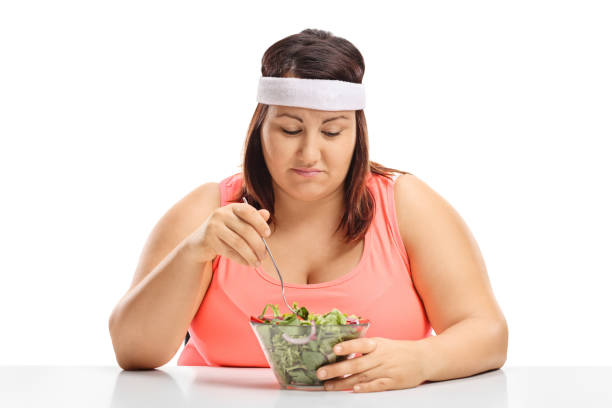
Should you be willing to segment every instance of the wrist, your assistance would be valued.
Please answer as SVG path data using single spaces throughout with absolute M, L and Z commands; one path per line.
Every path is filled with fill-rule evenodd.
M 183 241 L 180 247 L 180 251 L 192 262 L 203 265 L 207 262 L 211 261 L 215 258 L 216 254 L 209 248 L 205 246 L 198 242 L 196 242 L 190 237 Z
M 431 340 L 434 336 L 432 336 L 416 341 L 418 351 L 417 353 L 419 361 L 420 368 L 422 379 L 421 377 L 421 382 L 429 381 L 433 378 L 435 369 L 436 357 L 433 348 L 433 344 Z

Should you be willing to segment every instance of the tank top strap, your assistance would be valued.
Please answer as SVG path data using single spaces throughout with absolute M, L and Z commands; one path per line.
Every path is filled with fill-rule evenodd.
M 230 203 L 234 199 L 241 189 L 243 181 L 242 173 L 237 173 L 225 178 L 219 182 L 220 198 L 221 198 L 220 203 L 221 207 L 222 207 Z
M 368 186 L 370 190 L 375 196 L 375 201 L 377 206 L 373 222 L 375 228 L 384 231 L 383 236 L 387 237 L 388 243 L 393 246 L 400 255 L 405 265 L 409 266 L 409 259 L 400 233 L 399 224 L 397 219 L 394 192 L 394 186 L 399 174 L 392 173 L 389 179 L 381 175 L 370 173 L 368 181 Z

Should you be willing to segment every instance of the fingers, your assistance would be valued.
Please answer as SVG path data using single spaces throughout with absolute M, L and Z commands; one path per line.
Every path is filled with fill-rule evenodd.
M 226 224 L 227 228 L 241 237 L 254 254 L 257 261 L 261 262 L 267 254 L 266 248 L 261 236 L 254 227 L 236 216 L 237 217 L 228 217 Z M 257 217 L 262 218 L 258 213 Z M 244 252 L 240 251 L 238 252 L 242 253 Z
M 355 353 L 365 354 L 373 352 L 376 349 L 377 343 L 376 339 L 372 338 L 360 338 L 346 341 L 339 343 L 335 346 L 333 350 L 336 355 L 345 355 Z
M 250 262 L 248 261 L 232 248 L 227 244 L 221 240 L 219 240 L 221 245 L 224 247 L 224 251 L 223 255 L 228 258 L 233 260 L 235 262 L 245 265 L 250 265 Z
M 267 222 L 270 217 L 270 212 L 268 210 L 264 209 L 261 209 L 257 212 L 264 218 L 265 222 L 266 220 Z
M 250 262 L 248 261 L 227 243 L 219 237 L 218 233 L 217 235 L 209 239 L 213 242 L 211 244 L 216 254 L 222 255 L 238 263 L 246 265 L 250 265 Z
M 359 385 L 360 389 L 365 384 L 376 381 L 376 380 L 388 375 L 384 369 L 381 362 L 371 369 L 351 375 L 345 378 L 334 379 L 323 382 L 326 390 L 333 390 L 337 391 L 354 389 L 354 385 Z
M 192 240 L 198 244 L 207 254 L 223 255 L 241 264 L 256 267 L 267 255 L 267 249 L 261 237 L 271 235 L 271 231 L 266 221 L 271 217 L 270 211 L 263 209 L 258 210 L 246 203 L 235 203 L 216 209 L 201 226 L 193 234 Z
M 222 251 L 229 254 L 230 259 L 234 253 L 239 256 L 238 262 L 255 267 L 260 260 L 252 248 L 243 237 L 235 232 L 228 226 L 228 228 L 223 228 L 217 235 L 217 237 L 225 247 Z M 255 234 L 254 230 L 252 233 Z
M 378 365 L 377 359 L 374 355 L 369 355 L 376 347 L 375 342 L 366 341 L 371 339 L 356 339 L 341 343 L 342 349 L 341 353 L 345 355 L 345 350 L 362 350 L 360 351 L 349 351 L 346 353 L 362 353 L 363 355 L 359 357 L 350 359 L 336 363 L 326 365 L 317 370 L 317 377 L 321 380 L 335 378 L 362 372 L 373 368 Z M 358 340 L 362 340 L 364 341 L 353 344 Z M 334 347 L 334 353 L 336 353 L 336 347 Z
M 353 387 L 354 392 L 375 392 L 393 389 L 393 379 L 386 377 L 378 378 L 371 381 L 357 384 L 356 383 Z
M 356 358 L 350 358 L 344 361 L 324 366 L 317 371 L 317 377 L 322 380 L 328 380 L 323 383 L 326 390 L 343 390 L 352 389 L 356 392 L 369 392 L 380 391 L 388 389 L 393 389 L 394 385 L 393 379 L 388 377 L 389 373 L 388 368 L 383 365 L 384 361 L 381 357 L 385 344 L 384 339 L 377 338 L 363 338 L 355 339 L 339 343 L 334 348 L 334 352 L 338 355 L 348 355 L 361 354 L 361 356 Z M 379 352 L 374 353 L 378 346 Z
M 246 223 L 251 225 L 257 232 L 261 236 L 265 237 L 269 236 L 270 229 L 266 221 L 260 212 L 250 205 L 242 203 L 244 204 L 237 204 L 232 206 L 232 210 L 236 216 L 243 220 Z

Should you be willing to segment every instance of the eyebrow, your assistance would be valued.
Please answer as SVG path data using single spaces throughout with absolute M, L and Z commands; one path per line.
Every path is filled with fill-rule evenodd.
M 282 113 L 276 116 L 277 118 L 279 117 L 286 116 L 297 120 L 303 123 L 303 120 L 300 118 L 296 116 L 286 113 Z M 348 119 L 346 116 L 342 115 L 334 117 L 326 119 L 321 123 L 325 123 L 339 118 Z

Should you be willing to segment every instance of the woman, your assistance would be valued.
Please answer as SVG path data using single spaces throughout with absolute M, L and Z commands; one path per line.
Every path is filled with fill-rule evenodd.
M 110 316 L 109 326 L 118 362 L 124 369 L 154 368 L 163 365 L 175 355 L 188 329 L 189 339 L 179 358 L 178 365 L 245 366 L 269 366 L 247 322 L 249 315 L 257 315 L 266 303 L 283 303 L 280 297 L 280 283 L 261 238 L 265 237 L 284 279 L 288 301 L 307 306 L 312 313 L 324 313 L 334 308 L 371 319 L 372 323 L 366 337 L 341 343 L 335 351 L 338 355 L 357 353 L 359 357 L 322 367 L 317 373 L 328 390 L 352 389 L 361 392 L 415 387 L 424 382 L 463 377 L 501 367 L 506 359 L 508 331 L 506 321 L 493 295 L 482 256 L 467 226 L 453 208 L 425 183 L 412 174 L 382 166 L 369 160 L 363 86 L 364 63 L 361 54 L 351 43 L 328 32 L 308 29 L 274 43 L 263 56 L 257 106 L 246 138 L 242 171 L 215 183 L 202 184 L 172 207 L 155 226 L 144 248 L 131 287 Z

